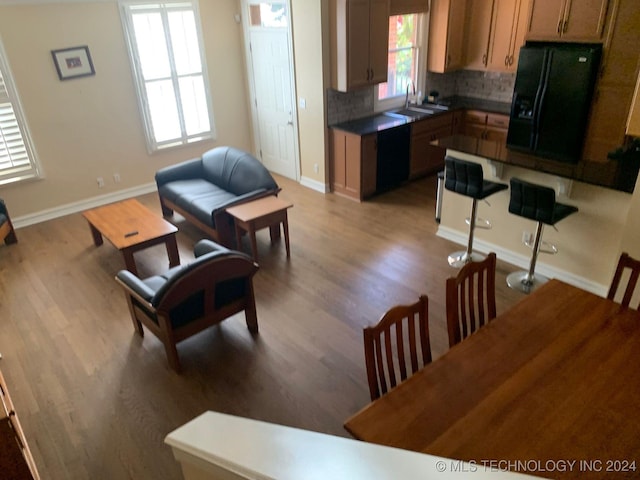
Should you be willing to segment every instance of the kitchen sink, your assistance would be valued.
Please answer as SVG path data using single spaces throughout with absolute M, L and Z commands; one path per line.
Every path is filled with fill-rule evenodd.
M 389 112 L 385 112 L 385 115 L 396 117 L 401 118 L 399 117 L 421 118 L 435 114 L 443 111 L 447 111 L 449 107 L 442 105 L 437 105 L 411 105 L 407 107 Z
M 434 104 L 422 104 L 420 105 L 409 105 L 406 109 L 413 111 L 422 111 L 426 112 L 430 114 L 436 113 L 442 111 L 448 111 L 450 107 L 446 105 Z
M 396 118 L 411 119 L 420 119 L 436 113 L 432 111 L 421 109 L 415 109 L 412 107 L 407 108 L 396 110 L 388 112 L 384 112 L 384 115 Z
M 435 113 L 437 113 L 432 109 L 419 106 L 410 106 L 404 110 L 408 110 L 406 111 L 422 114 L 431 115 Z

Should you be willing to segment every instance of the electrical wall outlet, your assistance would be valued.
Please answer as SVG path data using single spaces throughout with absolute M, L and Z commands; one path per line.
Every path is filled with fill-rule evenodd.
M 96 180 L 99 188 L 103 188 L 105 184 L 104 181 L 105 180 L 101 177 L 97 177 L 97 179 Z
M 314 171 L 315 173 L 319 173 L 319 166 L 316 162 L 314 165 Z
M 522 243 L 526 245 L 527 245 L 531 244 L 532 240 L 532 233 L 527 231 L 523 231 L 522 236 Z
M 114 183 L 119 183 L 121 181 L 121 177 L 120 177 L 119 173 L 114 173 L 113 175 Z

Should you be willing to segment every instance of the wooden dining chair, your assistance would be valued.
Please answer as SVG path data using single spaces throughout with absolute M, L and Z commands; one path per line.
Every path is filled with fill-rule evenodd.
M 371 400 L 375 400 L 422 368 L 432 360 L 428 323 L 428 300 L 427 295 L 419 296 L 419 301 L 411 305 L 401 305 L 393 307 L 384 314 L 375 326 L 366 327 L 363 331 L 365 358 Z
M 483 261 L 467 263 L 458 273 L 456 277 L 448 278 L 446 282 L 446 312 L 449 340 L 449 346 L 452 347 L 496 317 L 495 282 L 496 254 L 492 252 Z
M 625 252 L 620 255 L 616 270 L 606 299 L 614 300 L 618 291 L 623 275 L 628 268 L 629 272 L 629 276 L 624 294 L 621 301 L 621 307 L 628 308 L 632 299 L 640 273 L 640 260 L 637 260 L 631 257 Z M 640 303 L 636 308 L 637 310 L 640 306 Z

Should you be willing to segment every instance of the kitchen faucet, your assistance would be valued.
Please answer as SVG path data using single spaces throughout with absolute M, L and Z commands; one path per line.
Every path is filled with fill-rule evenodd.
M 405 105 L 405 109 L 408 108 L 409 104 L 409 90 L 411 86 L 412 88 L 413 97 L 415 97 L 416 92 L 414 83 L 411 79 L 407 84 L 406 91 Z

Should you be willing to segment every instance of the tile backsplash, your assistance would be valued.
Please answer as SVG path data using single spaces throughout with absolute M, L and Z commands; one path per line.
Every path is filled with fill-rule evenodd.
M 460 70 L 454 72 L 442 74 L 428 72 L 426 82 L 426 93 L 430 92 L 434 90 L 439 92 L 439 97 L 442 98 L 454 95 L 508 103 L 511 102 L 515 80 L 515 74 L 495 72 L 488 72 L 464 70 Z
M 327 120 L 329 125 L 364 117 L 374 112 L 374 87 L 369 87 L 344 93 L 329 89 L 327 92 Z
M 515 74 L 462 70 L 443 74 L 427 72 L 425 94 L 436 90 L 441 98 L 455 95 L 509 103 L 511 102 L 515 79 Z M 374 113 L 374 88 L 370 87 L 345 93 L 329 89 L 327 93 L 327 120 L 329 125 L 364 117 Z

